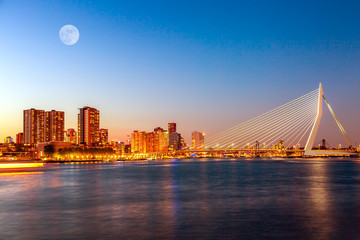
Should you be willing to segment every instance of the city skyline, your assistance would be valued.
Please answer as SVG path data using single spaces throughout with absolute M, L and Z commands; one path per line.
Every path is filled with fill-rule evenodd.
M 310 2 L 302 3 L 300 11 L 296 2 L 290 3 L 283 1 L 272 3 L 261 1 L 257 4 L 230 2 L 224 3 L 220 6 L 215 1 L 198 4 L 158 2 L 154 3 L 104 2 L 95 1 L 90 4 L 66 2 L 60 3 L 52 2 L 0 1 L 0 29 L 7 34 L 0 36 L 0 57 L 2 86 L 0 90 L 0 139 L 22 132 L 22 110 L 32 108 L 66 111 L 65 129 L 72 128 L 77 129 L 77 112 L 79 107 L 91 106 L 102 111 L 102 125 L 109 129 L 109 139 L 126 140 L 126 136 L 136 129 L 151 131 L 155 125 L 164 127 L 170 122 L 176 122 L 187 143 L 191 142 L 191 132 L 197 130 L 209 136 L 259 115 L 316 88 L 319 82 L 323 83 L 326 96 L 354 144 L 360 145 L 359 114 L 357 106 L 360 97 L 357 93 L 360 86 L 358 65 L 360 61 L 360 31 L 357 13 L 360 8 L 360 3 L 342 4 L 341 10 L 336 3 Z M 339 143 L 346 144 L 330 115 L 325 110 L 317 140 L 325 138 L 335 146 Z M 66 46 L 60 41 L 58 35 L 60 28 L 67 24 L 72 24 L 80 30 L 80 39 L 74 46 Z
M 32 108 L 24 111 L 23 121 L 24 125 L 22 131 L 15 134 L 17 140 L 19 134 L 23 134 L 25 132 L 25 120 L 27 119 L 25 116 L 25 112 L 35 110 L 36 112 L 40 112 L 42 117 L 40 121 L 42 122 L 40 139 L 45 139 L 39 142 L 60 141 L 65 141 L 66 136 L 68 130 L 74 130 L 74 127 L 65 127 L 64 122 L 65 122 L 64 111 L 49 110 L 51 111 L 41 110 Z M 139 128 L 134 129 L 122 139 L 117 138 L 109 139 L 108 130 L 100 127 L 100 111 L 94 108 L 87 106 L 82 107 L 84 108 L 77 108 L 81 111 L 77 115 L 77 130 L 75 133 L 77 137 L 77 143 L 84 143 L 87 141 L 80 141 L 81 135 L 80 125 L 84 125 L 86 123 L 80 124 L 81 114 L 84 110 L 96 111 L 92 114 L 87 114 L 91 116 L 95 114 L 94 120 L 96 121 L 96 128 L 95 132 L 98 132 L 98 136 L 94 136 L 97 140 L 92 140 L 97 144 L 102 143 L 101 136 L 101 131 L 106 130 L 106 138 L 109 142 L 111 141 L 126 142 L 131 134 Z M 167 122 L 169 133 L 176 132 L 177 127 L 175 122 Z M 316 145 L 314 142 L 314 147 L 319 145 L 325 138 L 321 135 L 316 137 Z M 344 140 L 341 135 L 341 139 L 338 144 L 330 144 L 331 147 L 348 146 L 346 144 L 342 144 Z M 189 145 L 193 145 L 193 131 L 197 132 L 197 130 L 192 130 L 191 132 L 190 139 L 187 139 L 186 143 Z M 9 135 L 3 138 L 5 143 L 9 137 L 15 139 L 14 135 Z M 353 147 L 359 146 L 357 141 L 351 141 Z M 55 130 L 57 123 L 62 126 L 57 127 L 63 129 L 63 131 L 58 130 L 58 131 Z M 336 127 L 334 122 L 333 122 L 332 129 L 338 131 L 337 125 Z M 56 123 L 53 127 L 53 123 L 49 124 L 49 119 L 53 122 L 54 117 Z M 329 124 L 329 116 L 326 123 L 321 125 Z M 325 115 L 329 115 L 330 112 L 325 111 Z M 151 132 L 151 130 L 146 130 L 142 132 Z M 324 126 L 319 129 L 324 131 Z M 26 134 L 23 136 L 26 142 Z M 61 117 L 60 122 L 56 119 Z M 57 133 L 52 133 L 54 129 Z M 52 135 L 54 137 L 50 140 Z M 157 128 L 161 128 L 159 125 Z M 299 144 L 302 146 L 305 144 Z M 327 142 L 329 144 L 328 139 Z

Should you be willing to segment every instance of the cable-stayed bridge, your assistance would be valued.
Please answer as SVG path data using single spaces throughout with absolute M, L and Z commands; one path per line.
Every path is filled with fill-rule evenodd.
M 193 150 L 214 151 L 244 151 L 247 149 L 254 149 L 260 151 L 271 150 L 275 148 L 280 148 L 295 151 L 303 151 L 303 156 L 330 155 L 351 155 L 353 152 L 322 150 L 323 151 L 312 150 L 322 115 L 322 103 L 325 102 L 327 106 L 348 144 L 350 149 L 352 148 L 349 138 L 334 112 L 325 98 L 321 82 L 319 88 L 254 118 L 228 129 L 206 139 L 204 146 L 198 146 Z M 300 148 L 300 143 L 306 140 L 306 144 L 304 148 Z

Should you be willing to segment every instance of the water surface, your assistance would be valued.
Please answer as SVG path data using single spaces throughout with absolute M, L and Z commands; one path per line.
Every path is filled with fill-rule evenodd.
M 360 159 L 251 159 L 204 159 L 106 163 L 92 164 L 71 164 L 49 165 L 32 171 L 0 174 L 0 239 L 192 239 L 360 239 Z

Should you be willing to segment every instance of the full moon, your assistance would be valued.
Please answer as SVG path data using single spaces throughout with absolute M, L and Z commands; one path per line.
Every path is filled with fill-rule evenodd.
M 75 26 L 71 25 L 65 25 L 60 29 L 59 34 L 60 40 L 66 45 L 74 45 L 79 39 L 79 32 L 77 28 Z

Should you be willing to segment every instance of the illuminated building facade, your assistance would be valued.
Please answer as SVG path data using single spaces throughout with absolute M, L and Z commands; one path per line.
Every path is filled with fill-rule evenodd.
M 146 151 L 149 152 L 154 152 L 155 150 L 155 133 L 153 132 L 151 132 L 146 134 Z
M 22 132 L 17 134 L 16 135 L 16 144 L 22 144 L 23 142 L 23 133 Z
M 68 142 L 69 142 L 75 145 L 77 144 L 77 135 L 76 131 L 72 128 L 68 129 L 67 130 L 65 133 L 66 137 L 65 135 L 65 141 Z
M 192 147 L 195 149 L 200 149 L 204 148 L 204 144 L 205 134 L 200 132 L 195 131 L 193 132 L 192 133 Z
M 181 134 L 174 132 L 176 133 L 170 133 L 169 136 L 169 142 L 168 149 L 169 151 L 173 151 L 180 150 L 181 148 Z
M 160 127 L 158 127 L 154 129 L 155 136 L 154 143 L 154 151 L 157 152 L 166 152 L 168 149 L 168 136 L 169 136 L 168 132 L 164 130 Z
M 124 142 L 120 142 L 116 140 L 112 140 L 111 142 L 108 142 L 108 146 L 112 148 L 116 153 L 116 154 L 121 155 L 125 154 L 125 144 Z
M 134 153 L 138 153 L 139 151 L 139 132 L 140 131 L 136 130 L 131 134 L 131 152 Z
M 43 110 L 37 110 L 33 108 L 28 110 L 24 110 L 24 120 L 23 124 L 24 142 L 26 144 L 37 144 L 45 141 L 45 132 L 44 125 L 45 111 Z
M 174 133 L 176 133 L 176 123 L 172 122 L 174 123 L 168 123 L 168 132 L 169 134 Z
M 65 112 L 52 110 L 53 111 L 49 111 L 45 112 L 44 122 L 44 127 L 45 133 L 44 131 L 45 142 L 56 141 L 64 141 L 64 113 Z
M 284 148 L 284 141 L 283 140 L 279 140 L 277 144 L 277 149 L 279 150 L 283 150 Z
M 138 135 L 139 137 L 138 144 L 139 142 L 138 148 L 138 152 L 143 153 L 147 152 L 147 148 L 146 143 L 147 133 L 143 131 L 141 133 L 140 131 Z
M 134 153 L 139 153 L 160 152 L 164 152 L 168 151 L 168 148 L 169 136 L 168 132 L 159 127 L 154 129 L 154 132 L 140 132 L 136 129 L 131 135 L 131 152 Z
M 185 148 L 186 146 L 186 145 L 185 141 L 183 137 L 182 136 L 180 141 L 181 143 L 181 149 Z
M 103 146 L 104 145 L 108 143 L 108 129 L 101 128 L 100 131 L 100 142 Z
M 6 138 L 5 136 L 4 143 L 9 143 L 7 144 L 12 143 L 13 143 L 13 138 L 11 136 L 7 136 Z
M 99 128 L 100 122 L 100 115 L 99 110 L 89 107 L 86 106 L 80 109 L 80 113 L 78 115 L 78 143 L 81 144 L 88 146 L 97 146 L 100 142 L 100 132 Z
M 149 152 L 152 147 L 147 145 L 150 143 L 148 141 L 147 142 L 149 133 L 143 131 L 141 132 L 140 132 L 136 130 L 131 134 L 131 152 L 134 153 L 144 153 Z

